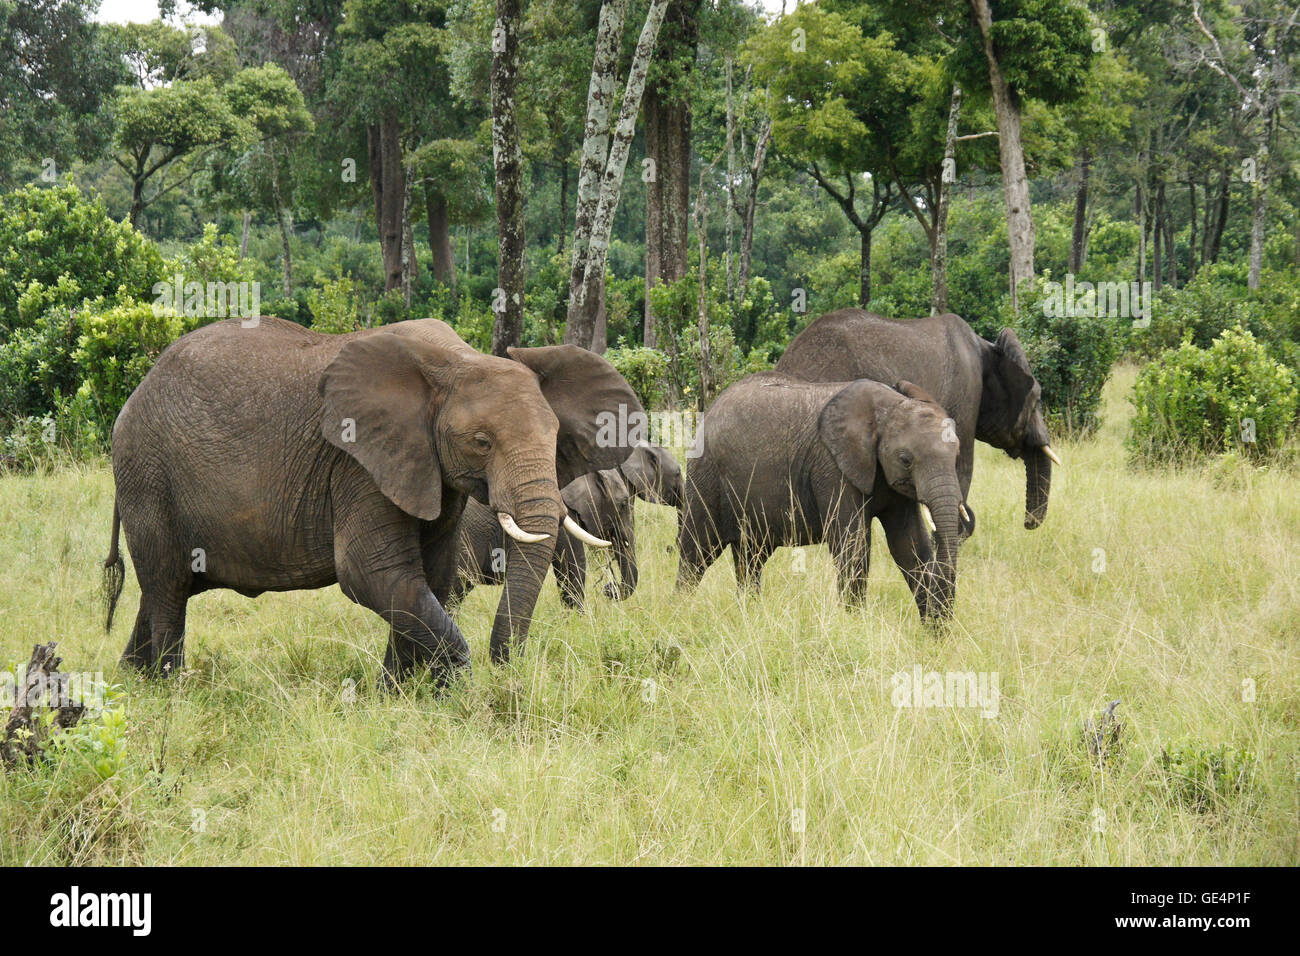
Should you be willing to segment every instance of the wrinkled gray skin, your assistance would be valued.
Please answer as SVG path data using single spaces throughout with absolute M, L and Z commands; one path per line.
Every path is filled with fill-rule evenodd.
M 606 585 L 604 594 L 612 600 L 623 600 L 634 594 L 638 581 L 633 509 L 634 498 L 680 508 L 683 500 L 683 478 L 680 466 L 666 448 L 640 444 L 621 466 L 581 476 L 561 490 L 568 512 L 586 531 L 610 541 L 620 580 Z M 504 575 L 503 531 L 488 511 L 470 502 L 461 521 L 461 568 L 447 606 L 452 608 L 477 584 L 500 584 Z M 584 545 L 562 528 L 551 563 L 564 605 L 580 609 L 585 601 L 586 557 Z
M 124 569 L 117 545 L 118 519 L 124 529 L 141 590 L 140 609 L 123 657 L 126 666 L 175 673 L 182 668 L 186 603 L 192 595 L 220 586 L 246 594 L 340 585 L 347 597 L 379 614 L 391 626 L 383 678 L 390 683 L 422 665 L 440 682 L 470 661 L 469 646 L 442 606 L 456 575 L 455 529 L 468 499 L 482 501 L 490 514 L 509 513 L 524 531 L 549 535 L 535 544 L 510 541 L 506 549 L 510 569 L 489 644 L 494 661 L 507 658 L 511 642 L 524 639 L 564 509 L 558 487 L 589 471 L 619 464 L 631 450 L 598 443 L 598 414 L 641 409 L 632 391 L 607 361 L 574 346 L 510 350 L 510 359 L 481 355 L 438 320 L 410 321 L 344 335 L 324 335 L 276 318 L 262 318 L 255 328 L 231 319 L 204 327 L 172 343 L 125 404 L 114 428 L 112 456 L 117 498 L 108 570 L 115 603 Z
M 871 519 L 881 520 L 891 554 L 911 588 L 923 621 L 949 616 L 955 596 L 961 498 L 957 473 L 958 446 L 947 412 L 909 382 L 900 382 L 897 390 L 870 380 L 841 383 L 811 383 L 768 371 L 743 378 L 724 392 L 702 418 L 697 433 L 700 452 L 687 474 L 685 503 L 679 525 L 679 588 L 690 589 L 726 546 L 731 545 L 739 589 L 757 592 L 764 563 L 777 546 L 828 543 L 835 561 L 842 597 L 851 604 L 862 600 L 867 580 Z M 917 502 L 929 506 L 936 526 L 933 545 Z
M 778 372 L 812 381 L 845 381 L 864 377 L 890 385 L 902 380 L 913 382 L 934 397 L 956 422 L 960 446 L 958 470 L 963 500 L 967 499 L 973 472 L 974 440 L 982 441 L 1024 460 L 1026 471 L 1026 528 L 1035 529 L 1046 519 L 1052 464 L 1043 449 L 1050 441 L 1042 410 L 1041 391 L 1014 331 L 1004 328 L 994 344 L 982 339 L 963 319 L 951 313 L 910 320 L 893 320 L 852 307 L 817 318 L 792 341 L 775 367 Z M 965 535 L 973 531 L 973 520 L 962 528 Z

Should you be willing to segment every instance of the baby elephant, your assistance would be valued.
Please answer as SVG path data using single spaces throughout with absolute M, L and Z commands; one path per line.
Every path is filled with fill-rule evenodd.
M 634 499 L 681 508 L 684 492 L 681 468 L 670 452 L 660 446 L 642 445 L 636 447 L 626 461 L 616 468 L 585 474 L 564 487 L 560 493 L 571 515 L 583 529 L 612 546 L 621 581 L 605 585 L 605 596 L 615 600 L 625 600 L 635 591 L 638 581 L 633 509 Z M 457 580 L 449 600 L 455 605 L 476 584 L 497 584 L 503 580 L 504 535 L 494 515 L 471 499 L 460 522 L 460 553 Z M 586 557 L 583 541 L 561 528 L 551 562 L 564 605 L 571 608 L 583 607 L 586 573 Z
M 763 565 L 777 546 L 828 543 L 836 564 L 842 597 L 851 604 L 862 600 L 868 572 L 871 518 L 880 518 L 892 555 L 912 591 L 923 620 L 948 617 L 954 600 L 959 521 L 963 506 L 957 478 L 958 443 L 953 422 L 926 392 L 905 381 L 894 388 L 868 380 L 834 383 L 810 383 L 771 371 L 742 378 L 721 395 L 700 421 L 696 446 L 701 455 L 692 462 L 679 527 L 679 588 L 691 588 L 727 545 L 731 546 L 739 588 L 758 590 Z M 934 545 L 927 524 L 934 527 Z

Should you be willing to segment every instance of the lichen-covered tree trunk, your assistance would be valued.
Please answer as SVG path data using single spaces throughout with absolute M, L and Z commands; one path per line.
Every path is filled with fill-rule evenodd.
M 1081 149 L 1078 161 L 1078 183 L 1076 191 L 1073 227 L 1068 269 L 1070 273 L 1078 274 L 1084 266 L 1087 234 L 1087 216 L 1090 173 L 1092 162 L 1091 152 L 1086 146 Z
M 743 220 L 737 282 L 737 298 L 743 301 L 747 293 L 747 288 L 750 276 L 755 220 L 759 188 L 772 133 L 772 123 L 769 117 L 763 123 L 756 141 L 749 169 L 749 188 Z
M 590 347 L 592 328 L 587 326 L 585 339 L 569 333 L 575 322 L 581 324 L 580 304 L 583 300 L 583 288 L 592 222 L 598 203 L 602 176 L 608 159 L 610 126 L 616 85 L 617 56 L 628 0 L 607 0 L 601 7 L 589 86 L 581 163 L 579 170 L 569 288 L 565 342 Z
M 492 350 L 495 355 L 505 356 L 508 348 L 522 344 L 524 281 L 525 225 L 524 220 L 523 159 L 516 113 L 516 94 L 519 68 L 518 35 L 521 16 L 521 0 L 496 0 L 496 21 L 493 33 L 491 79 L 493 153 L 496 183 L 495 190 L 498 226 L 498 278 L 500 291 L 494 304 L 499 306 L 494 324 Z
M 1021 287 L 1034 279 L 1035 234 L 1022 144 L 1020 109 L 1013 93 L 999 66 L 992 39 L 992 12 L 988 0 L 970 0 L 982 36 L 984 52 L 988 63 L 994 111 L 999 134 L 999 146 L 1010 251 L 1010 286 L 1013 308 L 1019 309 Z
M 614 216 L 620 197 L 623 177 L 645 86 L 648 69 L 668 0 L 655 0 L 648 12 L 634 55 L 625 86 L 624 98 L 618 121 L 613 131 L 609 155 L 601 180 L 598 203 L 592 219 L 583 277 L 576 300 L 571 296 L 565 342 L 590 348 L 601 303 L 604 277 Z

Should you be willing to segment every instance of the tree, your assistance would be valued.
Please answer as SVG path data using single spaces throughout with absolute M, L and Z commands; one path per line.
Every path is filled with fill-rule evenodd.
M 91 0 L 0 0 L 0 187 L 14 183 L 13 165 L 20 161 L 54 161 L 56 167 L 65 166 L 75 158 L 90 159 L 100 155 L 111 139 L 111 118 L 106 107 L 115 85 L 127 81 L 126 70 L 108 31 L 90 21 L 97 4 Z
M 1019 307 L 1019 287 L 1033 280 L 1035 236 L 1021 125 L 1025 101 L 1032 97 L 1052 106 L 1076 98 L 1084 88 L 1093 53 L 1087 10 L 1072 0 L 1000 0 L 995 14 L 988 0 L 971 0 L 961 5 L 945 0 L 932 11 L 952 20 L 961 33 L 954 38 L 953 70 L 964 89 L 991 97 L 998 133 L 998 143 L 1010 248 L 1010 290 L 1014 307 Z
M 194 161 L 208 155 L 216 148 L 250 140 L 255 134 L 251 126 L 233 112 L 222 88 L 235 71 L 230 40 L 218 30 L 191 33 L 156 22 L 118 27 L 115 39 L 134 72 L 134 84 L 120 87 L 113 102 L 115 163 L 126 172 L 131 184 L 130 224 L 136 225 L 143 210 L 163 196 L 191 180 L 200 165 Z M 145 195 L 148 182 L 156 177 L 160 181 L 151 195 Z M 168 175 L 183 164 L 183 170 L 168 183 Z
M 776 21 L 752 37 L 745 56 L 753 66 L 756 80 L 768 87 L 775 148 L 788 163 L 805 172 L 834 200 L 858 233 L 860 242 L 859 305 L 866 306 L 871 300 L 871 253 L 873 232 L 898 198 L 889 139 L 880 132 L 899 121 L 893 115 L 908 98 L 912 82 L 912 66 L 888 33 L 868 37 L 841 15 L 809 4 Z
M 650 61 L 669 0 L 652 0 L 635 50 L 625 86 L 623 102 L 617 122 L 609 136 L 610 144 L 608 154 L 603 160 L 603 169 L 587 235 L 582 238 L 575 223 L 574 250 L 578 253 L 580 240 L 584 249 L 581 281 L 575 291 L 571 284 L 564 342 L 603 351 L 605 342 L 595 335 L 614 216 L 621 193 L 622 181 L 646 82 Z M 600 159 L 599 143 L 584 142 L 584 169 L 590 157 Z M 599 117 L 595 123 L 589 122 L 588 129 L 598 137 L 602 135 Z M 597 79 L 597 71 L 593 66 L 593 86 Z M 581 178 L 579 200 L 582 204 Z M 598 38 L 598 57 L 601 44 Z
M 492 36 L 493 53 L 491 79 L 493 156 L 496 178 L 496 201 L 498 228 L 498 294 L 501 298 L 494 325 L 492 350 L 495 355 L 506 356 L 508 348 L 522 345 L 525 241 L 523 181 L 524 171 L 515 99 L 519 69 L 519 32 L 522 0 L 496 0 L 496 20 Z

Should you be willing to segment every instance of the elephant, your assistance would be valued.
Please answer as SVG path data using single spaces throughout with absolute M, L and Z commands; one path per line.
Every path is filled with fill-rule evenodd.
M 1026 529 L 1038 528 L 1046 518 L 1053 463 L 1062 464 L 1051 444 L 1043 412 L 1040 389 L 1015 331 L 1005 327 L 993 343 L 982 338 L 959 316 L 949 313 L 910 320 L 891 319 L 856 308 L 847 308 L 818 317 L 794 338 L 774 367 L 778 372 L 811 381 L 841 381 L 865 378 L 888 384 L 903 380 L 911 381 L 935 397 L 956 423 L 959 446 L 958 470 L 966 511 L 962 525 L 963 537 L 974 530 L 974 512 L 966 501 L 973 473 L 975 439 L 982 441 L 1024 460 L 1026 471 Z
M 939 621 L 950 616 L 956 591 L 956 564 L 962 503 L 957 473 L 959 446 L 952 418 L 923 390 L 905 380 L 893 388 L 868 379 L 836 383 L 813 383 L 770 371 L 750 375 L 726 389 L 702 417 L 697 430 L 696 457 L 687 473 L 685 505 L 680 514 L 678 588 L 689 591 L 726 546 L 730 544 L 740 592 L 758 592 L 764 564 L 776 546 L 828 543 L 837 568 L 841 596 L 848 604 L 859 604 L 865 592 L 872 518 L 880 519 L 893 557 L 911 590 L 923 621 Z
M 611 600 L 623 600 L 634 594 L 639 578 L 635 540 L 633 507 L 634 499 L 681 508 L 684 485 L 681 467 L 667 449 L 642 443 L 636 446 L 626 461 L 617 467 L 581 476 L 560 491 L 570 516 L 590 534 L 611 545 L 621 580 L 607 584 L 604 592 Z M 461 520 L 461 567 L 448 605 L 453 607 L 477 584 L 500 584 L 504 573 L 503 535 L 500 526 L 486 509 L 470 501 Z M 551 561 L 563 604 L 575 609 L 583 607 L 586 576 L 586 556 L 582 539 L 562 529 Z
M 121 661 L 132 668 L 173 673 L 181 669 L 187 600 L 202 591 L 224 587 L 245 595 L 338 585 L 349 599 L 380 614 L 390 627 L 381 683 L 390 687 L 421 665 L 441 687 L 470 663 L 469 645 L 443 607 L 456 575 L 456 527 L 468 500 L 481 501 L 509 536 L 507 581 L 489 638 L 492 661 L 507 660 L 512 642 L 523 642 L 561 523 L 571 525 L 558 489 L 584 473 L 622 464 L 633 445 L 600 429 L 610 415 L 644 413 L 632 389 L 605 359 L 575 346 L 509 348 L 507 357 L 481 355 L 438 319 L 411 320 L 341 335 L 322 334 L 277 318 L 262 317 L 251 325 L 237 318 L 204 326 L 171 343 L 125 403 L 113 428 L 112 463 L 116 493 L 107 576 L 109 629 L 125 572 L 117 541 L 124 530 L 141 590 L 140 608 Z

